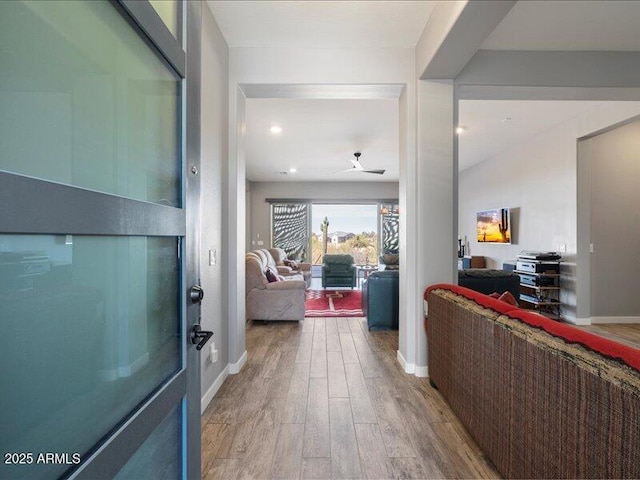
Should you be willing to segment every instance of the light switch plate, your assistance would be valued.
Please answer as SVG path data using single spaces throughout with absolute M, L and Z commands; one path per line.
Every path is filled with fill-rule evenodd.
M 217 263 L 217 253 L 216 249 L 210 249 L 209 252 L 209 265 L 211 266 L 215 266 Z

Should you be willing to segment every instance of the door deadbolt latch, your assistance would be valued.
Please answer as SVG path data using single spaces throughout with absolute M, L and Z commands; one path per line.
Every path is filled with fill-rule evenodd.
M 189 292 L 189 297 L 192 303 L 195 304 L 201 303 L 204 297 L 204 292 L 201 286 L 197 285 L 193 285 L 195 286 L 192 286 Z

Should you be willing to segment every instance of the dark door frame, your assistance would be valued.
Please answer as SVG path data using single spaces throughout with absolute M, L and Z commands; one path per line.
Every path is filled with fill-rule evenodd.
M 201 3 L 179 0 L 179 31 L 177 40 L 147 0 L 109 0 L 114 7 L 158 56 L 181 78 L 182 208 L 175 208 L 136 200 L 0 171 L 0 234 L 57 234 L 129 236 L 134 235 L 167 236 L 180 238 L 181 278 L 181 306 L 182 368 L 160 386 L 140 407 L 135 410 L 73 470 L 64 475 L 76 479 L 110 479 L 115 475 L 170 412 L 178 406 L 182 405 L 182 436 L 181 440 L 182 478 L 200 478 L 200 367 L 199 354 L 189 340 L 191 330 L 200 320 L 200 306 L 187 301 L 187 290 L 199 281 L 199 213 L 198 208 L 200 189 L 200 60 Z

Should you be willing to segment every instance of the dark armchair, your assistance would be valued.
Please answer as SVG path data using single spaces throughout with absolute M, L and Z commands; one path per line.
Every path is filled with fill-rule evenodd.
M 347 287 L 354 288 L 356 285 L 356 269 L 353 263 L 354 261 L 353 256 L 346 254 L 332 254 L 330 255 L 325 255 L 323 259 L 322 272 L 322 287 Z
M 364 284 L 362 292 L 362 306 L 363 312 L 367 319 L 368 329 L 372 331 L 388 329 L 399 329 L 399 270 L 392 270 L 390 271 L 380 271 L 372 273 Z

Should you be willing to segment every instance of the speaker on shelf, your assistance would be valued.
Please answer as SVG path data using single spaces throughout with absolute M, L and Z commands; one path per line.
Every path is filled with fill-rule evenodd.
M 463 259 L 463 269 L 478 268 L 486 268 L 486 261 L 484 256 L 465 256 Z

